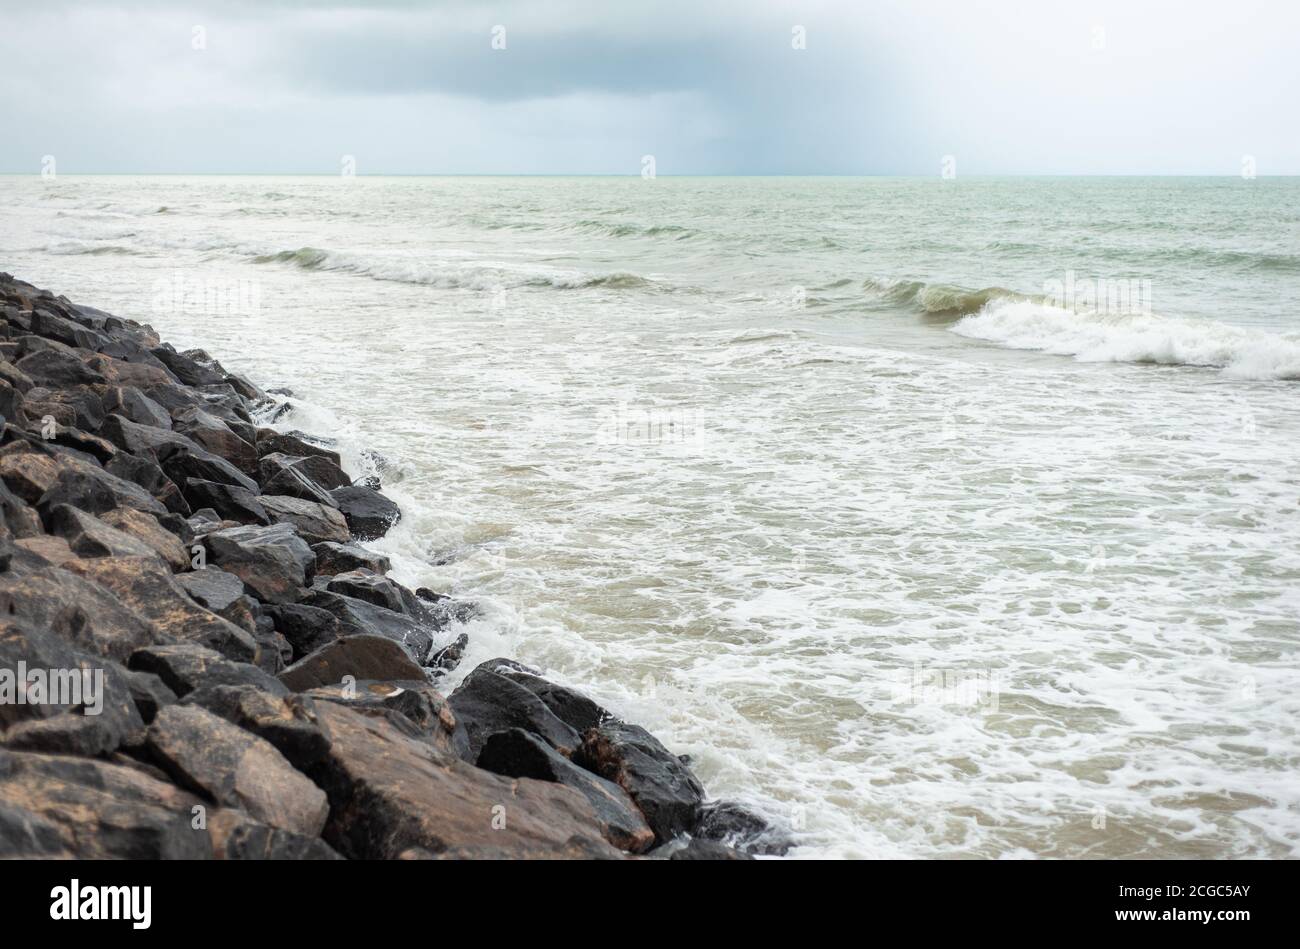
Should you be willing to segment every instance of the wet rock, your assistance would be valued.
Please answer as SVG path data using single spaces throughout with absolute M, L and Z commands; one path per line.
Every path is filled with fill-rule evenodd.
M 0 749 L 0 858 L 28 857 L 98 859 L 202 859 L 212 856 L 209 836 L 191 828 L 193 808 L 203 803 L 194 796 L 132 767 L 85 758 L 16 752 Z
M 317 558 L 317 574 L 334 575 L 363 569 L 378 574 L 385 574 L 391 569 L 391 563 L 388 557 L 368 550 L 356 544 L 332 542 L 323 542 L 311 546 Z
M 254 476 L 258 469 L 257 449 L 242 438 L 223 420 L 197 407 L 181 410 L 174 418 L 173 428 L 186 435 L 207 451 L 226 460 L 246 475 Z
M 237 810 L 219 809 L 208 820 L 208 832 L 212 842 L 214 858 L 221 860 L 341 860 L 341 856 L 317 837 L 298 834 L 264 824 Z
M 568 787 L 525 779 L 507 779 L 468 765 L 418 739 L 409 737 L 385 718 L 365 715 L 332 703 L 320 702 L 317 710 L 332 739 L 328 759 L 310 770 L 312 778 L 329 794 L 330 814 L 322 837 L 344 856 L 356 859 L 392 859 L 413 848 L 448 857 L 573 858 L 615 858 L 621 854 L 601 837 L 601 828 L 585 798 Z
M 719 842 L 707 840 L 693 839 L 677 844 L 659 848 L 666 851 L 666 859 L 674 861 L 693 860 L 720 861 L 753 860 L 751 856 Z M 649 856 L 656 857 L 661 855 L 657 851 Z
M 584 732 L 581 746 L 573 756 L 574 763 L 622 787 L 637 805 L 661 844 L 693 829 L 699 820 L 704 794 L 703 788 L 687 767 L 650 734 L 638 726 L 620 722 L 610 722 Z
M 514 728 L 489 736 L 477 759 L 477 766 L 508 777 L 523 777 L 558 783 L 574 789 L 587 798 L 603 828 L 606 839 L 621 850 L 637 853 L 647 850 L 654 842 L 655 836 L 637 808 L 622 788 L 575 765 L 541 739 L 521 729 Z
M 274 622 L 274 628 L 291 644 L 293 660 L 299 659 L 339 638 L 341 631 L 339 620 L 330 611 L 300 603 L 299 604 L 267 605 L 262 611 Z
M 277 453 L 289 456 L 306 457 L 316 455 L 326 458 L 336 466 L 341 464 L 340 456 L 336 451 L 308 440 L 303 434 L 298 432 L 280 433 L 270 429 L 260 429 L 258 433 L 257 445 L 259 456 L 263 456 Z
M 572 756 L 582 745 L 582 738 L 578 732 L 555 715 L 534 693 L 491 668 L 480 665 L 473 670 L 449 698 L 453 713 L 466 730 L 468 741 L 469 761 L 476 761 L 490 735 L 518 728 L 538 736 L 566 757 Z
M 279 676 L 280 682 L 291 691 L 300 692 L 341 683 L 347 675 L 356 680 L 378 679 L 383 680 L 424 680 L 424 669 L 415 663 L 400 645 L 385 637 L 370 635 L 347 635 L 334 640 L 285 669 Z
M 352 533 L 359 541 L 372 540 L 384 536 L 401 517 L 400 508 L 392 501 L 378 492 L 366 487 L 351 486 L 330 491 L 330 496 L 343 514 Z
M 146 736 L 146 748 L 152 758 L 179 784 L 206 796 L 224 807 L 237 807 L 264 824 L 312 837 L 320 833 L 329 810 L 324 792 L 291 766 L 271 744 L 198 706 L 171 705 L 159 711 Z
M 315 703 L 311 698 L 297 695 L 272 695 L 250 684 L 238 685 L 223 685 L 200 688 L 186 696 L 182 703 L 202 707 L 231 723 L 269 742 L 297 769 L 302 770 L 323 759 L 329 748 L 329 739 L 318 723 Z
M 691 831 L 693 837 L 701 840 L 714 841 L 748 854 L 771 855 L 781 856 L 787 853 L 795 843 L 788 834 L 775 828 L 759 815 L 737 803 L 728 801 L 716 801 L 703 806 L 697 826 Z
M 261 504 L 257 495 L 239 486 L 189 478 L 183 484 L 183 494 L 192 509 L 212 508 L 222 519 L 244 524 L 270 525 L 270 516 Z
M 292 525 L 300 536 L 310 545 L 328 542 L 345 543 L 350 539 L 350 533 L 344 518 L 336 508 L 290 496 L 262 494 L 259 501 L 274 523 L 284 523 Z
M 91 368 L 74 355 L 52 349 L 29 353 L 15 363 L 16 368 L 37 384 L 60 388 L 71 385 L 84 384 L 101 384 L 106 382 L 105 376 Z
M 432 741 L 439 750 L 461 756 L 465 746 L 465 732 L 459 726 L 444 696 L 433 688 L 426 680 L 361 680 L 354 682 L 317 687 L 303 693 L 305 697 L 338 703 L 367 714 L 394 714 L 405 721 L 394 720 L 411 734 Z
M 301 468 L 293 463 L 302 460 L 278 453 L 262 455 L 257 467 L 258 480 L 262 487 L 263 493 L 269 495 L 280 495 L 312 501 L 327 507 L 335 507 L 336 503 L 329 492 L 322 486 L 318 484 Z
M 453 670 L 460 662 L 468 645 L 469 638 L 467 633 L 461 633 L 450 643 L 440 648 L 435 649 L 427 662 L 427 666 L 434 674 L 445 674 Z
M 250 685 L 272 694 L 284 694 L 288 691 L 275 677 L 248 663 L 232 661 L 209 649 L 191 644 L 171 644 L 145 647 L 136 651 L 127 663 L 128 669 L 156 674 L 178 697 L 183 697 L 198 688 L 225 685 Z
M 270 603 L 290 603 L 299 600 L 314 570 L 315 559 L 310 548 L 289 525 L 278 524 L 265 527 L 242 527 L 217 530 L 206 535 L 203 540 L 211 562 L 238 576 L 260 601 Z
M 191 358 L 176 352 L 170 346 L 165 345 L 154 348 L 151 352 L 175 377 L 187 386 L 199 386 L 224 383 L 224 379 L 221 373 L 203 366 Z
M 484 662 L 478 668 L 488 670 L 505 677 L 527 689 L 539 698 L 555 716 L 580 733 L 614 720 L 614 716 L 598 704 L 580 692 L 551 682 L 519 663 L 505 659 L 499 658 Z
M 89 580 L 111 593 L 124 605 L 150 621 L 159 630 L 174 641 L 192 643 L 210 648 L 233 660 L 252 661 L 257 657 L 257 645 L 248 632 L 196 604 L 176 581 L 170 571 L 155 556 L 145 557 L 107 557 L 68 563 L 68 570 Z
M 415 617 L 426 617 L 429 613 L 428 607 L 411 592 L 387 577 L 367 571 L 352 571 L 332 576 L 325 581 L 324 590 L 365 601 L 392 611 Z
M 433 631 L 410 617 L 366 601 L 321 589 L 313 589 L 302 597 L 302 603 L 330 611 L 340 622 L 341 631 L 346 634 L 359 634 L 380 635 L 400 643 L 417 663 L 426 661 L 433 645 Z

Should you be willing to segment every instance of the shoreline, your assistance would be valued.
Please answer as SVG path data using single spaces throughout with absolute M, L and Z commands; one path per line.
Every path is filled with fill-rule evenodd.
M 326 438 L 271 427 L 288 406 L 201 350 L 175 351 L 147 325 L 125 320 L 0 274 L 0 510 L 0 802 L 13 829 L 0 843 L 4 857 L 257 858 L 617 858 L 726 859 L 785 854 L 791 838 L 739 805 L 709 799 L 688 764 L 635 724 L 621 721 L 586 697 L 506 658 L 483 661 L 448 695 L 437 684 L 460 660 L 468 638 L 453 627 L 476 606 L 424 589 L 409 590 L 388 577 L 388 559 L 360 545 L 384 535 L 402 516 L 376 476 L 353 479 Z M 38 686 L 32 670 L 50 672 Z

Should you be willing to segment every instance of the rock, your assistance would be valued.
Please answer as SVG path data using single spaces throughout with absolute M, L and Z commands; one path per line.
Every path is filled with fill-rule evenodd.
M 311 501 L 288 496 L 263 494 L 258 500 L 274 523 L 286 523 L 292 525 L 303 539 L 312 546 L 323 542 L 345 543 L 350 539 L 350 533 L 344 517 L 336 508 Z
M 256 643 L 248 632 L 196 604 L 156 557 L 107 557 L 68 563 L 68 569 L 107 590 L 126 606 L 152 622 L 155 627 L 174 640 L 208 647 L 233 660 L 250 662 L 258 657 Z
M 763 818 L 739 804 L 727 801 L 716 801 L 703 806 L 697 826 L 690 832 L 696 839 L 718 842 L 747 854 L 774 855 L 778 856 L 786 854 L 794 845 L 794 841 L 785 833 L 774 828 Z
M 0 750 L 0 857 L 107 859 L 202 859 L 212 856 L 209 835 L 191 828 L 193 808 L 202 804 L 197 798 L 136 768 L 91 759 Z
M 311 837 L 272 827 L 252 819 L 241 811 L 229 809 L 219 809 L 212 814 L 208 821 L 208 830 L 212 843 L 214 858 L 221 860 L 342 860 L 341 856 L 317 837 Z
M 487 739 L 493 734 L 519 728 L 541 738 L 567 758 L 581 747 L 582 739 L 578 732 L 559 718 L 531 691 L 490 668 L 480 665 L 473 670 L 449 698 L 453 713 L 466 730 L 468 741 L 469 761 L 476 761 Z
M 348 486 L 352 484 L 352 479 L 333 461 L 323 455 L 309 455 L 305 457 L 294 458 L 291 462 L 292 467 L 302 472 L 316 484 L 328 491 L 337 488 Z
M 281 633 L 291 646 L 293 659 L 298 659 L 339 638 L 341 631 L 339 620 L 327 610 L 303 604 L 267 605 L 262 612 L 274 621 L 274 628 Z
M 465 731 L 459 726 L 444 696 L 433 688 L 426 680 L 360 680 L 352 683 L 317 687 L 303 693 L 305 697 L 339 703 L 367 714 L 377 713 L 398 715 L 410 726 L 409 733 L 431 740 L 439 750 L 461 757 L 465 749 Z
M 371 679 L 390 680 L 424 680 L 424 672 L 397 643 L 385 637 L 369 635 L 350 635 L 340 637 L 301 659 L 280 673 L 279 679 L 289 690 L 300 692 L 341 683 L 347 675 L 358 681 Z
M 320 456 L 326 458 L 337 467 L 342 463 L 338 452 L 309 441 L 302 437 L 303 433 L 281 433 L 268 429 L 258 430 L 257 447 L 260 456 L 278 453 L 289 456 L 300 457 Z
M 226 460 L 246 475 L 253 476 L 258 472 L 258 458 L 256 448 L 235 433 L 225 421 L 197 407 L 192 407 L 175 414 L 173 428 L 185 434 L 208 452 Z
M 329 812 L 325 794 L 292 766 L 271 744 L 198 706 L 174 705 L 161 709 L 147 732 L 146 749 L 154 760 L 180 784 L 210 798 L 222 806 L 239 808 L 266 825 L 309 836 L 319 835 Z
M 257 617 L 260 612 L 260 605 L 244 592 L 244 581 L 234 574 L 214 567 L 205 568 L 177 575 L 176 580 L 199 605 L 251 633 L 257 633 Z
M 468 645 L 469 638 L 467 633 L 461 633 L 450 643 L 439 649 L 435 649 L 427 662 L 428 669 L 438 674 L 445 674 L 453 670 L 460 662 Z
M 277 453 L 261 456 L 257 469 L 258 479 L 264 494 L 273 495 L 282 495 L 312 501 L 328 507 L 335 507 L 336 503 L 328 491 L 309 477 L 305 470 L 295 466 L 294 462 L 303 460 Z
M 197 445 L 184 435 L 164 427 L 138 423 L 119 414 L 109 414 L 100 428 L 100 435 L 109 440 L 122 451 L 158 462 L 174 453 L 191 449 L 198 449 Z
M 741 860 L 753 860 L 751 856 L 716 841 L 693 839 L 679 845 L 659 848 L 668 851 L 665 858 L 673 861 L 690 860 L 724 861 Z M 657 852 L 650 856 L 659 856 Z
M 422 663 L 428 659 L 433 645 L 432 631 L 412 618 L 366 601 L 321 589 L 312 589 L 301 599 L 304 604 L 325 609 L 335 615 L 344 634 L 380 635 L 400 643 L 415 661 Z
M 117 453 L 116 447 L 110 442 L 74 426 L 70 426 L 56 423 L 53 427 L 53 431 L 42 435 L 43 440 L 47 446 L 59 445 L 73 449 L 81 456 L 101 465 L 108 464 Z M 42 426 L 33 423 L 32 432 L 40 433 Z M 82 418 L 76 418 L 77 423 L 87 424 Z
M 110 474 L 92 463 L 67 455 L 54 456 L 26 447 L 13 445 L 0 454 L 0 476 L 11 491 L 26 503 L 41 508 L 64 502 L 95 514 L 121 505 L 151 513 L 163 513 L 166 509 L 139 486 Z
M 562 721 L 580 733 L 615 719 L 613 715 L 582 693 L 550 682 L 526 667 L 514 661 L 500 658 L 484 662 L 478 668 L 486 669 L 511 680 L 527 689 L 535 695 Z
M 183 704 L 200 706 L 241 728 L 254 734 L 270 743 L 297 769 L 302 770 L 324 758 L 329 746 L 329 738 L 318 724 L 315 704 L 311 698 L 297 695 L 273 695 L 249 684 L 202 687 L 186 696 Z
M 23 538 L 43 536 L 43 525 L 37 512 L 8 488 L 4 483 L 0 481 L 0 511 L 4 524 L 15 537 Z
M 317 558 L 317 574 L 334 575 L 363 569 L 378 574 L 386 574 L 391 568 L 391 563 L 388 557 L 368 550 L 356 544 L 332 542 L 323 542 L 311 546 Z
M 270 517 L 254 493 L 238 486 L 190 478 L 183 483 L 183 493 L 187 501 L 193 509 L 211 508 L 224 519 L 243 524 L 270 525 Z
M 324 589 L 330 592 L 365 601 L 381 607 L 419 619 L 428 619 L 430 611 L 413 593 L 387 577 L 367 571 L 351 571 L 346 573 L 338 574 L 325 581 Z
M 131 670 L 127 672 L 131 696 L 142 719 L 145 724 L 152 722 L 160 708 L 176 703 L 178 698 L 173 690 L 166 685 L 158 675 L 142 671 Z
M 68 353 L 48 349 L 26 355 L 15 364 L 16 368 L 37 384 L 58 388 L 79 384 L 101 384 L 106 381 L 104 376 L 88 366 L 75 356 Z
M 98 519 L 105 524 L 134 538 L 151 550 L 166 563 L 174 573 L 190 568 L 190 557 L 181 540 L 164 526 L 157 517 L 133 509 L 119 508 L 101 514 Z
M 637 808 L 622 788 L 575 765 L 538 737 L 520 729 L 516 728 L 490 735 L 477 758 L 477 766 L 508 777 L 523 777 L 555 782 L 574 789 L 587 798 L 603 828 L 606 839 L 619 849 L 637 853 L 647 850 L 654 842 L 655 836 Z
M 130 386 L 114 386 L 108 388 L 102 396 L 101 405 L 105 415 L 116 414 L 138 424 L 169 431 L 172 426 L 171 417 L 165 409 L 138 389 Z
M 53 566 L 60 566 L 71 560 L 78 559 L 78 555 L 71 550 L 67 541 L 61 537 L 42 535 L 17 539 L 15 543 L 39 557 L 47 563 Z
M 290 603 L 299 600 L 314 570 L 315 558 L 306 542 L 299 537 L 289 525 L 278 524 L 265 527 L 241 527 L 218 530 L 207 534 L 203 540 L 211 562 L 240 577 L 259 600 L 269 603 Z
M 330 496 L 343 514 L 352 533 L 359 541 L 372 540 L 383 536 L 401 517 L 400 508 L 392 501 L 378 492 L 366 487 L 351 486 L 330 491 Z
M 345 857 L 356 859 L 392 859 L 413 848 L 448 857 L 571 858 L 616 858 L 621 854 L 602 838 L 600 826 L 585 798 L 568 787 L 525 779 L 507 779 L 470 766 L 405 733 L 384 717 L 367 716 L 331 702 L 317 703 L 320 719 L 332 738 L 328 759 L 311 769 L 311 776 L 328 794 L 331 812 L 322 837 Z
M 71 550 L 82 557 L 158 557 L 154 549 L 132 536 L 109 525 L 95 516 L 66 504 L 58 504 L 51 508 L 49 517 L 51 533 L 66 539 Z
M 176 483 L 183 484 L 189 479 L 214 482 L 241 488 L 255 496 L 258 492 L 258 485 L 253 479 L 245 475 L 228 460 L 195 446 L 170 452 L 159 458 L 159 463 L 166 474 Z
M 199 386 L 224 383 L 222 374 L 214 370 L 206 368 L 191 358 L 176 352 L 169 345 L 162 345 L 151 350 L 152 355 L 165 365 L 175 377 L 188 386 Z
M 699 820 L 704 793 L 703 788 L 687 767 L 651 735 L 638 726 L 620 722 L 610 722 L 584 732 L 581 746 L 573 756 L 574 763 L 622 787 L 637 805 L 655 834 L 656 842 L 661 844 L 693 829 Z
M 225 685 L 251 685 L 270 694 L 284 694 L 288 691 L 275 677 L 248 663 L 232 661 L 209 649 L 191 644 L 176 644 L 145 647 L 136 651 L 128 661 L 128 669 L 156 674 L 178 697 L 183 697 L 198 688 Z
M 178 487 L 162 470 L 157 464 L 147 458 L 133 455 L 126 452 L 120 452 L 104 467 L 107 472 L 141 487 L 164 506 L 170 512 L 187 518 L 192 510 Z
M 25 628 L 47 630 L 59 635 L 76 648 L 124 663 L 138 649 L 158 642 L 166 637 L 158 627 L 128 607 L 110 591 L 68 570 L 50 567 L 25 576 L 12 571 L 0 574 L 0 616 Z M 67 567 L 77 567 L 80 561 L 66 562 Z

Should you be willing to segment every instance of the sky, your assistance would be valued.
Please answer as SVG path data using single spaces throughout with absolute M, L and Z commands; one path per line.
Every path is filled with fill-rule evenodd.
M 1300 4 L 1292 0 L 1091 0 L 655 0 L 549 0 L 340 2 L 331 0 L 235 0 L 191 4 L 183 0 L 0 0 L 0 173 L 38 174 L 50 155 L 60 173 L 232 173 L 337 174 L 349 159 L 357 174 L 640 174 L 647 155 L 659 174 L 940 174 L 946 163 L 959 174 L 1239 174 L 1248 158 L 1259 175 L 1300 174 Z

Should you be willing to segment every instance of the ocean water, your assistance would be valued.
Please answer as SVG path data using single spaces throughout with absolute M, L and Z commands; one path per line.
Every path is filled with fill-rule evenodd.
M 80 301 L 151 323 L 178 346 L 201 346 L 262 384 L 292 387 L 295 410 L 283 424 L 338 437 L 354 470 L 386 458 L 385 482 L 407 517 L 378 547 L 394 557 L 396 576 L 480 602 L 465 665 L 506 654 L 580 687 L 690 757 L 712 795 L 738 799 L 793 829 L 801 857 L 1283 857 L 1300 851 L 1300 179 L 268 178 L 0 177 L 0 268 Z

